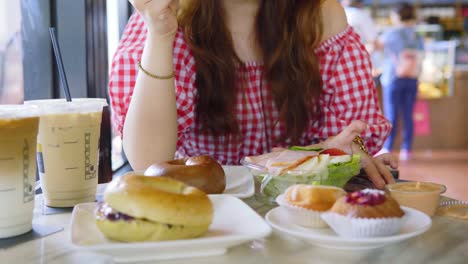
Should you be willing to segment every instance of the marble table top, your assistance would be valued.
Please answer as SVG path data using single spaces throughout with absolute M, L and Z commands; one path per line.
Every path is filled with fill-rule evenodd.
M 352 251 L 328 249 L 313 246 L 295 238 L 274 233 L 266 238 L 246 243 L 229 249 L 226 254 L 218 256 L 146 262 L 150 263 L 193 264 L 243 263 L 241 264 L 281 263 L 297 264 L 310 263 L 414 263 L 468 263 L 468 221 L 448 217 L 434 216 L 431 228 L 425 233 L 409 240 L 377 249 Z M 64 230 L 49 236 L 24 243 L 5 249 L 0 249 L 0 263 L 83 263 L 87 264 L 96 263 L 113 263 L 112 259 L 105 255 L 78 250 L 72 245 L 70 238 L 70 225 L 71 211 L 48 215 L 44 215 L 40 201 L 36 203 L 34 219 L 35 224 L 57 225 L 62 226 Z M 264 203 L 254 197 L 243 200 L 257 211 L 261 216 L 273 207 Z

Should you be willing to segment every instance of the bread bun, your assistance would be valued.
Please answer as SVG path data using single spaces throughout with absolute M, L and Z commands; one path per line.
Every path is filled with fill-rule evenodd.
M 194 157 L 168 161 L 151 165 L 144 173 L 147 176 L 158 176 L 169 177 L 183 182 L 189 185 L 197 188 L 209 194 L 219 194 L 223 192 L 226 185 L 225 174 L 223 169 L 217 161 L 208 156 L 198 156 Z
M 213 218 L 213 206 L 209 198 L 203 191 L 172 179 L 163 177 L 148 177 L 131 173 L 113 180 L 106 189 L 104 195 L 104 203 L 97 211 L 97 226 L 107 237 L 115 240 L 128 242 L 141 241 L 148 241 L 189 238 L 200 236 L 208 230 Z
M 289 187 L 285 192 L 284 197 L 285 201 L 292 205 L 300 207 L 307 209 L 321 212 L 329 210 L 333 205 L 337 199 L 347 194 L 343 189 L 337 187 L 329 186 L 313 185 L 297 184 Z
M 345 196 L 338 199 L 331 209 L 330 211 L 345 216 L 357 218 L 381 218 L 402 217 L 404 213 L 397 201 L 383 191 L 370 189 L 367 189 L 350 193 Z

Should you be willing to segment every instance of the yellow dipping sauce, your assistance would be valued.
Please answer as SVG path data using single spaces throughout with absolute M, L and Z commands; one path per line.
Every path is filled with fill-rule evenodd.
M 430 216 L 433 216 L 439 204 L 440 196 L 441 193 L 445 192 L 446 188 L 444 185 L 437 184 L 433 183 L 423 182 L 399 182 L 401 183 L 390 184 L 386 186 L 390 193 L 393 198 L 402 206 L 406 206 L 423 212 Z

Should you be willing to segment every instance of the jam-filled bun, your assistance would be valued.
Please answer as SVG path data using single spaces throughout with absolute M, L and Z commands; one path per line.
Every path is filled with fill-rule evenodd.
M 340 236 L 353 238 L 382 237 L 397 234 L 401 228 L 404 221 L 404 212 L 396 201 L 384 192 L 379 190 L 367 189 L 350 193 L 345 196 L 338 199 L 329 212 L 322 214 L 322 219 Z
M 331 212 L 350 217 L 365 218 L 379 218 L 398 217 L 402 217 L 404 213 L 399 204 L 391 196 L 380 190 L 366 189 L 364 190 L 350 193 L 345 196 L 338 199 L 331 209 Z

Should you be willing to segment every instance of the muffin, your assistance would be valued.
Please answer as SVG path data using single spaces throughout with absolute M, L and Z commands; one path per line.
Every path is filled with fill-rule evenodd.
M 343 189 L 331 186 L 296 184 L 287 188 L 284 194 L 278 196 L 277 201 L 279 205 L 286 209 L 286 211 L 293 222 L 304 227 L 312 227 L 317 228 L 322 227 L 326 227 L 327 225 L 322 219 L 320 215 L 324 212 L 330 209 L 337 200 L 339 198 L 345 195 L 346 193 Z
M 369 237 L 388 236 L 396 234 L 401 228 L 403 221 L 404 213 L 397 201 L 383 191 L 371 189 L 366 189 L 350 193 L 338 199 L 332 207 L 329 212 L 322 214 L 322 218 L 338 235 L 346 237 Z

